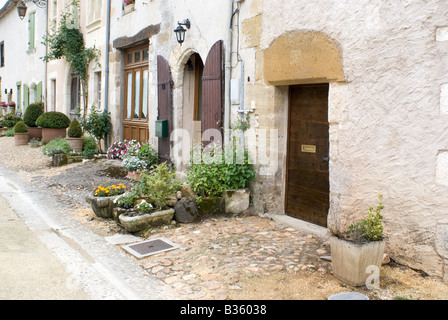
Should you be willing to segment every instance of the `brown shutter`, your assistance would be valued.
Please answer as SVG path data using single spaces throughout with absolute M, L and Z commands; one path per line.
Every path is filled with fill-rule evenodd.
M 208 129 L 219 129 L 222 135 L 223 120 L 222 122 L 223 114 L 223 75 L 222 52 L 222 41 L 220 40 L 214 44 L 210 50 L 205 63 L 202 80 L 202 129 L 203 133 Z M 208 142 L 204 141 L 205 145 Z
M 171 146 L 170 139 L 170 135 L 173 129 L 173 125 L 172 116 L 173 112 L 172 107 L 172 90 L 173 82 L 171 76 L 169 65 L 166 59 L 160 55 L 157 57 L 158 75 L 158 119 L 160 120 L 164 119 L 168 120 L 168 137 L 164 138 L 159 138 L 159 147 L 158 149 L 159 153 L 159 157 L 162 162 L 166 161 L 171 163 L 170 156 L 170 152 Z

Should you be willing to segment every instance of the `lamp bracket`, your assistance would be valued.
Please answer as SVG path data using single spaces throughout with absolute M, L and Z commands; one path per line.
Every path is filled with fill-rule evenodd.
M 182 21 L 183 22 L 178 22 L 178 25 L 183 25 L 187 27 L 187 29 L 190 29 L 191 26 L 190 21 L 188 18 Z

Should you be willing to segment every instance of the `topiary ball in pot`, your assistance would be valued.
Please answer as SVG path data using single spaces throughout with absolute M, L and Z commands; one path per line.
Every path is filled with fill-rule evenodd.
M 41 128 L 36 125 L 36 121 L 39 116 L 43 113 L 43 104 L 39 102 L 35 102 L 37 103 L 30 104 L 26 109 L 23 120 L 28 127 L 29 137 L 30 139 L 34 139 L 41 140 L 42 138 L 42 128 Z
M 28 143 L 29 137 L 28 132 L 28 128 L 24 122 L 22 121 L 18 121 L 14 127 L 14 135 L 15 145 L 18 146 L 23 145 L 27 145 Z
M 81 153 L 83 149 L 83 142 L 84 144 L 83 134 L 81 126 L 79 122 L 75 117 L 68 128 L 67 136 L 68 135 L 67 139 L 66 139 L 69 145 L 72 150 L 78 153 Z
M 58 137 L 66 138 L 66 130 L 70 124 L 70 119 L 64 114 L 60 112 L 52 111 L 41 114 L 36 121 L 36 125 L 42 128 L 42 137 L 45 142 L 46 143 Z

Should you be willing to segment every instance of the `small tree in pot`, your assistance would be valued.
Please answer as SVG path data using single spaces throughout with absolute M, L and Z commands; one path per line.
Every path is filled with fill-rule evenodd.
M 330 238 L 330 240 L 333 272 L 336 278 L 354 286 L 360 286 L 365 284 L 368 277 L 372 271 L 377 271 L 378 277 L 382 261 L 385 245 L 385 240 L 383 237 L 383 228 L 381 211 L 384 207 L 382 203 L 382 195 L 378 196 L 379 201 L 376 209 L 370 206 L 366 218 L 349 227 L 348 233 Z
M 70 124 L 67 133 L 67 141 L 69 145 L 72 150 L 78 153 L 82 152 L 83 148 L 83 142 L 84 142 L 82 129 L 80 123 L 75 117 L 72 122 Z
M 15 145 L 18 146 L 23 145 L 27 145 L 29 140 L 28 129 L 26 125 L 23 121 L 18 121 L 14 127 L 14 135 Z
M 46 143 L 58 137 L 66 138 L 66 130 L 70 124 L 70 119 L 64 114 L 60 112 L 52 111 L 41 114 L 36 121 L 36 125 L 42 128 L 42 137 L 45 142 Z

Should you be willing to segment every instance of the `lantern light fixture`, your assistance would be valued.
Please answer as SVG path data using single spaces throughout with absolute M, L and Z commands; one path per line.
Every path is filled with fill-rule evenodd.
M 184 26 L 188 29 L 190 29 L 191 25 L 189 19 L 185 19 L 184 21 L 180 22 L 178 22 L 178 26 L 177 27 L 174 31 L 176 33 L 176 37 L 177 41 L 181 46 L 185 39 L 185 33 L 187 30 L 182 26 Z
M 47 3 L 47 0 L 21 0 L 17 6 L 17 8 L 18 14 L 20 19 L 23 20 L 26 15 L 27 9 L 26 3 L 29 2 L 33 2 L 37 7 L 41 8 L 45 8 Z

